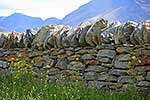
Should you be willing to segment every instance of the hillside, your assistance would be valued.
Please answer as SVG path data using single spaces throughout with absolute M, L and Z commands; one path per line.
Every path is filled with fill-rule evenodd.
M 14 30 L 19 32 L 24 31 L 25 31 L 25 29 L 33 27 L 38 27 L 42 25 L 42 19 L 40 18 L 33 17 L 27 16 L 19 13 L 15 13 L 11 15 L 7 17 L 6 17 L 2 20 L 1 20 L 0 24 L 1 22 L 0 26 L 4 29 L 8 31 L 14 31 Z
M 150 18 L 150 14 L 145 10 L 149 8 L 142 9 L 144 8 L 140 5 L 138 5 L 143 3 L 137 1 L 141 1 L 140 0 L 93 0 L 92 0 L 92 1 L 82 6 L 76 10 L 66 16 L 62 21 L 62 23 L 68 25 L 75 26 L 81 22 L 93 17 L 97 16 L 98 17 L 106 17 L 107 19 L 114 20 L 118 20 L 122 22 L 128 21 L 129 20 L 138 21 L 145 20 L 149 18 Z M 150 5 L 150 2 L 147 2 L 148 0 L 142 0 L 143 1 L 145 1 L 148 6 L 149 3 Z

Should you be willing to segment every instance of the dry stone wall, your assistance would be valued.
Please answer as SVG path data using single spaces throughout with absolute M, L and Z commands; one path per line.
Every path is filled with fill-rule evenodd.
M 32 30 L 28 30 L 24 37 L 23 33 L 19 39 L 14 32 L 8 36 L 8 38 L 1 34 L 0 40 L 1 44 L 0 55 L 0 75 L 10 74 L 12 69 L 12 65 L 10 64 L 15 64 L 15 66 L 21 66 L 20 60 L 23 60 L 24 66 L 27 70 L 29 66 L 33 71 L 33 76 L 40 78 L 46 76 L 47 81 L 50 82 L 57 81 L 61 82 L 78 81 L 83 81 L 86 85 L 99 88 L 98 89 L 106 90 L 125 90 L 129 86 L 136 87 L 142 89 L 150 90 L 150 34 L 150 21 L 146 21 L 138 24 L 134 22 L 128 22 L 124 24 L 114 23 L 109 23 L 107 20 L 101 19 L 93 24 L 86 23 L 82 23 L 75 29 L 68 26 L 54 25 L 50 25 L 41 27 L 34 36 L 31 31 Z
M 41 51 L 37 50 L 23 49 L 15 49 L 11 50 L 3 49 L 0 50 L 0 74 L 2 75 L 11 73 L 11 69 L 9 67 L 8 63 L 10 63 L 13 59 L 15 63 L 16 62 L 18 61 L 15 59 L 24 58 L 25 62 L 31 65 L 34 72 L 33 75 L 37 77 L 41 77 L 39 73 L 47 74 L 48 76 L 48 82 L 58 81 L 61 82 L 69 82 L 70 80 L 74 81 L 78 80 L 79 81 L 83 81 L 89 86 L 95 86 L 99 89 L 120 90 L 124 90 L 129 86 L 133 85 L 132 86 L 144 89 L 150 89 L 150 45 L 142 46 L 142 47 L 115 45 L 99 45 L 95 47 L 81 47 L 71 48 L 73 47 L 65 48 L 52 48 L 49 50 Z

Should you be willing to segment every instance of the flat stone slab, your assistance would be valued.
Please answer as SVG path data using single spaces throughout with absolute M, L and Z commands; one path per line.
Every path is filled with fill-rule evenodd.
M 97 57 L 99 58 L 103 57 L 114 58 L 114 57 L 116 54 L 117 53 L 113 50 L 103 49 L 105 50 L 99 50 L 99 53 L 98 51 Z

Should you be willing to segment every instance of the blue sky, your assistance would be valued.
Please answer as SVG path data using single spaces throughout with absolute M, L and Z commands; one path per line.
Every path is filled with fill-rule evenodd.
M 82 5 L 87 3 L 92 0 L 0 0 L 0 16 L 7 16 L 13 13 L 18 12 L 16 13 L 21 13 L 32 16 L 37 17 L 42 17 L 40 18 L 45 19 L 51 17 L 56 17 L 60 19 L 61 19 L 67 14 L 68 14 Z

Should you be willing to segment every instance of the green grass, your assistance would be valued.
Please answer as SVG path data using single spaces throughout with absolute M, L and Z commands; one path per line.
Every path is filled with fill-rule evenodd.
M 65 84 L 56 83 L 58 84 L 53 83 L 49 84 L 41 80 L 34 78 L 29 75 L 24 75 L 18 79 L 13 78 L 12 76 L 8 76 L 0 77 L 0 100 L 150 100 L 148 97 L 141 97 L 137 92 L 133 91 L 133 90 L 126 93 L 120 94 L 122 93 L 115 93 L 110 95 L 109 93 L 101 93 L 99 92 L 95 89 L 91 89 L 86 87 L 80 83 L 77 82 L 69 84 L 63 85 Z

